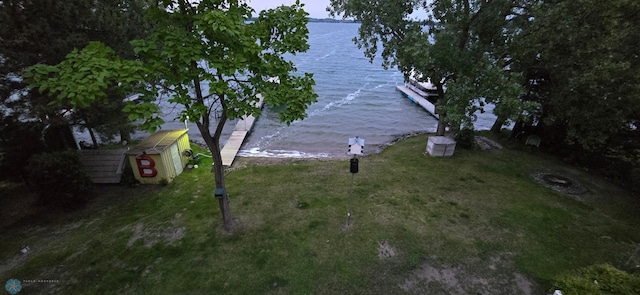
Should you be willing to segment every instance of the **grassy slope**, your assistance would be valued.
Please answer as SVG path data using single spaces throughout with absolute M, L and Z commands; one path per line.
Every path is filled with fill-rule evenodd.
M 345 227 L 351 177 L 347 161 L 290 161 L 287 165 L 265 166 L 252 165 L 250 160 L 240 160 L 241 168 L 230 173 L 226 179 L 237 229 L 233 235 L 221 232 L 219 208 L 212 194 L 212 178 L 205 166 L 186 172 L 156 194 L 142 187 L 113 189 L 114 203 L 102 210 L 82 212 L 54 223 L 14 229 L 6 233 L 0 248 L 0 278 L 59 279 L 59 284 L 25 284 L 25 290 L 101 294 L 177 294 L 295 294 L 324 293 L 328 294 L 397 293 L 414 272 L 428 265 L 461 269 L 470 277 L 485 274 L 499 276 L 516 271 L 536 280 L 539 289 L 546 290 L 559 275 L 576 268 L 603 262 L 626 268 L 640 238 L 637 205 L 630 205 L 628 195 L 598 179 L 539 156 L 513 150 L 487 151 L 457 151 L 453 158 L 433 158 L 423 155 L 426 137 L 420 136 L 396 144 L 380 154 L 362 158 L 353 193 L 352 228 Z M 591 191 L 579 197 L 563 195 L 536 183 L 530 175 L 539 171 L 562 173 L 579 181 Z M 385 241 L 391 246 L 396 256 L 383 259 L 378 258 L 379 244 Z M 30 244 L 32 252 L 25 256 L 15 253 L 21 244 Z M 503 271 L 490 272 L 487 267 L 496 263 Z

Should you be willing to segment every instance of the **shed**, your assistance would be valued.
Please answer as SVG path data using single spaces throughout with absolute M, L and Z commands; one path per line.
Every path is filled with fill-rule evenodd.
M 128 159 L 133 171 L 135 178 L 143 184 L 160 184 L 163 180 L 170 182 L 182 172 L 189 159 L 186 150 L 190 150 L 190 145 L 188 137 L 187 130 L 162 130 L 157 132 L 141 142 L 127 152 Z

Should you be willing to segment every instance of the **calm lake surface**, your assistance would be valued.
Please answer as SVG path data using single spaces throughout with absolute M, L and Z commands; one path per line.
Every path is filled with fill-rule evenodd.
M 365 139 L 365 154 L 378 152 L 381 147 L 403 135 L 419 132 L 432 132 L 436 130 L 437 120 L 421 108 L 411 102 L 395 89 L 396 84 L 403 84 L 403 74 L 396 70 L 384 70 L 381 65 L 381 58 L 370 62 L 351 40 L 356 36 L 359 24 L 334 23 L 310 23 L 310 51 L 290 58 L 301 72 L 313 72 L 316 83 L 315 90 L 319 96 L 317 102 L 308 108 L 306 119 L 294 122 L 289 126 L 279 122 L 277 115 L 266 106 L 241 149 L 239 156 L 276 157 L 347 157 L 348 139 L 356 136 Z M 161 129 L 184 129 L 184 123 L 174 121 L 178 111 L 170 105 L 162 104 L 163 116 L 166 122 Z M 476 123 L 476 129 L 489 129 L 495 117 L 484 114 Z M 195 125 L 189 124 L 189 136 L 192 141 L 203 142 Z M 222 141 L 224 142 L 233 129 L 235 122 L 229 121 L 226 126 Z M 146 133 L 139 133 L 134 137 L 146 137 Z

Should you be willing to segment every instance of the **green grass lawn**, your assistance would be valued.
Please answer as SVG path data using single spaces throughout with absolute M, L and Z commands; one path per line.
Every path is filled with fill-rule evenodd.
M 213 179 L 205 159 L 198 169 L 188 170 L 166 186 L 99 187 L 105 192 L 84 210 L 68 215 L 4 230 L 0 247 L 0 279 L 49 279 L 59 283 L 23 283 L 23 293 L 108 294 L 486 294 L 541 294 L 549 290 L 560 277 L 582 267 L 603 263 L 632 271 L 640 262 L 636 254 L 640 239 L 637 197 L 579 169 L 568 167 L 537 152 L 509 149 L 482 151 L 457 150 L 452 158 L 435 158 L 424 155 L 426 136 L 418 136 L 397 143 L 381 153 L 360 159 L 360 171 L 354 178 L 351 226 L 346 226 L 351 180 L 348 160 L 289 160 L 279 165 L 261 165 L 254 159 L 240 159 L 226 177 L 236 229 L 231 235 L 222 231 L 220 211 L 213 195 Z M 538 183 L 532 176 L 539 172 L 561 174 L 579 182 L 589 191 L 581 195 L 562 194 Z M 18 251 L 23 243 L 30 246 L 30 254 L 22 255 Z

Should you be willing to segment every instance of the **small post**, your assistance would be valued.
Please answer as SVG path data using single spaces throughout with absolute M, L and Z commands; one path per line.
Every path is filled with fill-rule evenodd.
M 350 221 L 352 204 L 352 200 L 354 181 L 354 177 L 357 172 L 358 174 L 358 162 L 359 162 L 356 155 L 353 155 L 353 157 L 350 161 L 350 173 L 352 173 L 352 178 L 348 205 L 347 222 L 347 226 L 350 226 Z

